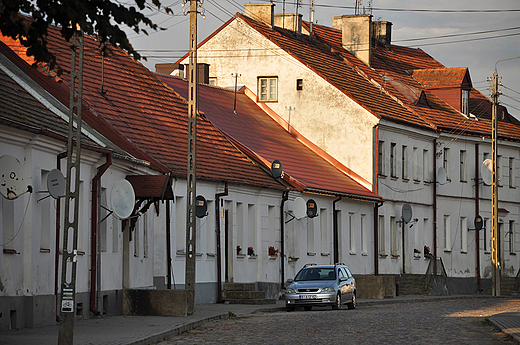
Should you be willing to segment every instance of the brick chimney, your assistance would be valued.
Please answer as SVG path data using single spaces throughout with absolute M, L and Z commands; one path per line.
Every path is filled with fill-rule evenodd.
M 332 17 L 333 22 L 332 27 L 342 31 L 342 46 L 351 53 L 370 67 L 370 49 L 372 38 L 371 21 L 372 15 L 342 15 L 344 16 Z
M 263 22 L 273 27 L 274 19 L 274 3 L 249 3 L 244 5 L 245 10 L 244 12 L 245 16 L 249 17 L 257 21 Z
M 392 23 L 387 21 L 376 21 L 372 23 L 372 37 L 373 41 L 372 42 L 373 46 L 380 45 L 388 48 L 391 44 L 391 33 Z
M 289 30 L 293 31 L 299 34 L 303 33 L 302 32 L 302 14 L 276 14 L 278 15 L 274 15 L 274 26 L 280 27 Z

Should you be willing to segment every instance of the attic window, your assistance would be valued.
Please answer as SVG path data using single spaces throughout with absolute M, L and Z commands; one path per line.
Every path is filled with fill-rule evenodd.
M 296 82 L 296 90 L 300 91 L 303 90 L 303 79 L 297 79 Z
M 277 77 L 258 77 L 258 102 L 277 102 Z
M 465 114 L 463 115 L 468 115 L 469 113 L 469 90 L 462 90 L 461 109 L 461 113 Z

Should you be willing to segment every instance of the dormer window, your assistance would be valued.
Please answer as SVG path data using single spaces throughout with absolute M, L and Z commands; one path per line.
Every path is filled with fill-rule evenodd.
M 465 114 L 463 115 L 468 115 L 469 113 L 469 90 L 462 90 L 461 109 L 461 113 Z

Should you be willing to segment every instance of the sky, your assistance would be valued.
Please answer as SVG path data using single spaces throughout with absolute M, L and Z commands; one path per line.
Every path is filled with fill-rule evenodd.
M 434 1 L 390 0 L 357 0 L 361 4 L 360 11 L 368 13 L 371 1 L 373 20 L 383 20 L 392 22 L 392 43 L 397 45 L 420 48 L 447 67 L 468 67 L 474 87 L 486 96 L 490 96 L 490 83 L 487 78 L 492 77 L 496 65 L 501 84 L 500 89 L 502 93 L 499 98 L 501 104 L 507 107 L 510 113 L 520 120 L 520 0 L 438 0 Z M 149 36 L 128 31 L 130 40 L 136 50 L 148 58 L 141 63 L 154 72 L 156 63 L 175 62 L 188 51 L 189 29 L 189 15 L 184 15 L 181 0 L 162 0 L 163 5 L 173 9 L 174 15 L 166 14 L 164 10 L 147 12 L 151 20 L 167 30 L 155 32 L 148 29 Z M 237 12 L 244 12 L 243 3 L 270 2 L 266 0 L 205 0 L 202 7 L 205 13 L 198 18 L 198 41 L 200 42 L 216 30 Z M 315 22 L 321 25 L 332 26 L 332 16 L 350 15 L 355 13 L 356 0 L 313 0 Z M 281 14 L 285 2 L 285 13 L 296 13 L 296 0 L 272 0 L 275 4 L 275 14 Z M 301 0 L 298 12 L 302 14 L 304 20 L 308 21 L 311 0 Z M 183 8 L 189 8 L 189 1 Z

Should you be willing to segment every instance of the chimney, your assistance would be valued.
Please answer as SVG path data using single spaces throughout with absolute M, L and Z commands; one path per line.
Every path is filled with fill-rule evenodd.
M 370 54 L 371 36 L 372 32 L 371 27 L 371 15 L 342 15 L 344 16 L 333 17 L 332 19 L 334 28 L 342 31 L 342 46 L 351 53 L 370 67 Z
M 372 37 L 373 41 L 372 45 L 375 47 L 377 45 L 381 45 L 387 48 L 391 46 L 391 31 L 392 23 L 387 21 L 376 21 L 372 23 Z
M 204 63 L 197 63 L 197 83 L 200 84 L 209 84 L 209 66 L 211 65 Z M 184 66 L 185 74 L 185 79 L 189 79 L 189 64 L 185 64 Z
M 274 15 L 274 26 L 280 27 L 289 30 L 293 31 L 299 34 L 301 34 L 302 30 L 302 14 L 276 14 L 278 15 Z
M 263 22 L 273 27 L 274 17 L 274 3 L 256 3 L 252 4 L 250 3 L 248 4 L 244 4 L 245 10 L 244 12 L 245 16 L 249 17 L 257 21 Z
M 160 64 L 155 64 L 155 69 L 157 73 L 161 73 L 162 74 L 178 76 L 182 78 L 184 77 L 184 65 L 177 63 L 158 63 Z

